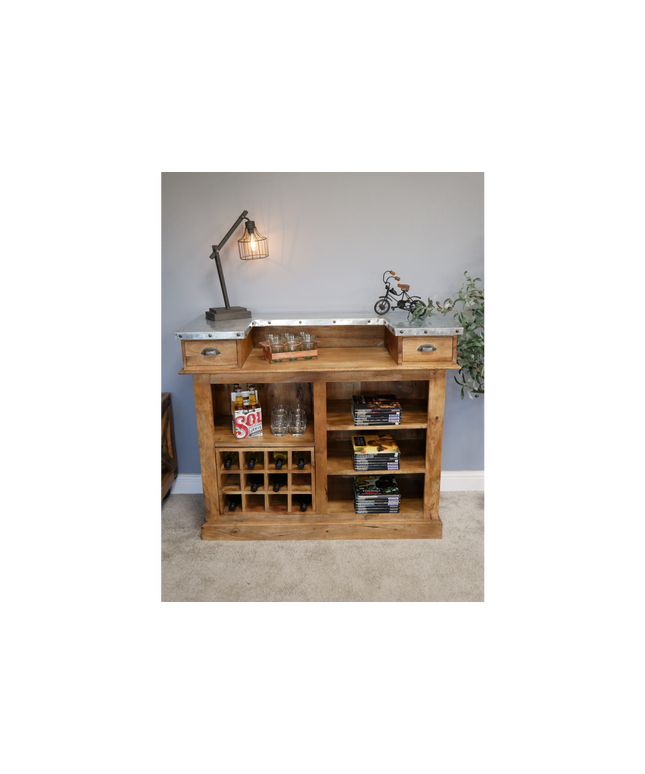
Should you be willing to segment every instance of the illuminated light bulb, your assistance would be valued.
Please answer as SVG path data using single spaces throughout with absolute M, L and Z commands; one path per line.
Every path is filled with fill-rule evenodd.
M 256 249 L 256 242 L 254 238 L 252 237 L 251 236 L 250 246 L 252 251 L 255 251 Z

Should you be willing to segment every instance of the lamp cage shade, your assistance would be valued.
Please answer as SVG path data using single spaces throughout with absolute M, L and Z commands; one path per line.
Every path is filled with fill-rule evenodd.
M 258 232 L 253 221 L 247 221 L 244 234 L 242 238 L 238 240 L 239 253 L 242 260 L 251 260 L 268 257 L 268 240 Z

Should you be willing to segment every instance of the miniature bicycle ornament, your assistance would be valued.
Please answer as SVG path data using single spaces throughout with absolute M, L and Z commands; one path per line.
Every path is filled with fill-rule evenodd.
M 391 309 L 402 309 L 412 314 L 418 303 L 422 303 L 420 296 L 409 296 L 408 292 L 410 287 L 408 284 L 398 284 L 397 286 L 402 290 L 399 294 L 391 287 L 390 280 L 392 276 L 398 282 L 401 278 L 397 276 L 394 271 L 386 271 L 383 275 L 383 280 L 385 287 L 385 294 L 381 296 L 374 306 L 374 311 L 379 315 L 384 315 Z

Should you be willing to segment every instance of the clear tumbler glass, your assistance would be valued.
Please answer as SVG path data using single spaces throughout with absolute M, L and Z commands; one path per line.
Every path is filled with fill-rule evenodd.
M 290 424 L 290 415 L 285 406 L 275 406 L 271 412 L 271 430 L 273 435 L 279 437 L 285 436 L 289 430 Z
M 290 426 L 289 430 L 292 435 L 298 437 L 304 435 L 306 428 L 306 415 L 304 407 L 299 406 L 292 409 L 290 417 Z

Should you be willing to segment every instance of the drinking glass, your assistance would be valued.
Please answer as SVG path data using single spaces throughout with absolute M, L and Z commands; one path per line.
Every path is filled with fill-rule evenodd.
M 293 334 L 285 334 L 286 348 L 286 352 L 296 352 L 302 350 L 302 339 L 300 336 Z M 293 361 L 297 360 L 297 356 L 293 358 L 288 358 Z
M 316 339 L 314 334 L 304 333 L 306 332 L 302 332 L 299 334 L 302 340 L 302 351 L 311 350 L 316 349 Z M 305 357 L 305 359 L 313 359 L 313 355 L 312 357 Z
M 289 430 L 290 422 L 290 415 L 285 406 L 275 406 L 271 412 L 271 430 L 273 435 L 279 437 L 286 435 Z
M 266 340 L 270 345 L 270 349 L 271 353 L 283 353 L 287 351 L 287 343 L 285 337 L 281 335 L 277 334 L 278 335 L 267 335 Z M 277 363 L 284 361 L 271 361 Z
M 299 406 L 292 409 L 290 417 L 290 426 L 289 430 L 292 435 L 298 437 L 304 435 L 306 427 L 306 414 L 304 408 Z

